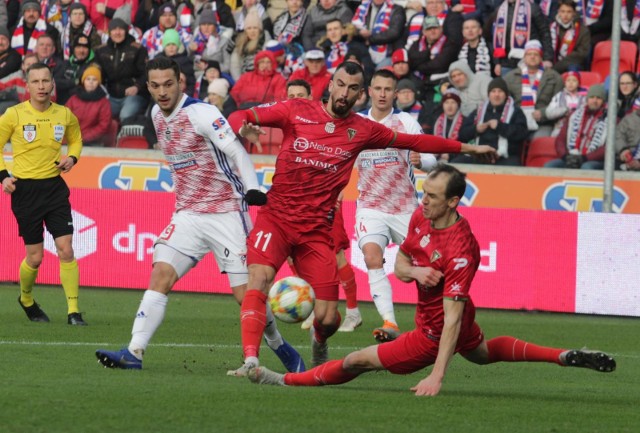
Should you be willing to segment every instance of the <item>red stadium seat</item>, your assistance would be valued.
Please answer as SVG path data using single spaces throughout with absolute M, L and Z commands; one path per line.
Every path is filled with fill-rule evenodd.
M 119 127 L 119 123 L 116 119 L 112 119 L 108 130 L 105 136 L 104 141 L 104 147 L 115 147 L 117 139 L 116 139 Z
M 149 149 L 149 144 L 144 136 L 124 136 L 119 138 L 118 138 L 117 142 L 116 147 L 121 148 L 144 149 Z
M 537 137 L 529 144 L 525 162 L 525 166 L 530 167 L 542 167 L 548 161 L 558 158 L 555 147 L 555 137 Z
M 272 154 L 274 155 L 279 153 L 283 138 L 283 133 L 281 129 L 268 127 L 263 127 L 266 133 L 265 135 L 260 135 L 260 142 L 263 148 L 263 154 Z M 254 146 L 251 148 L 255 150 Z
M 590 71 L 599 73 L 601 77 L 605 78 L 609 75 L 610 67 L 610 60 L 612 48 L 612 41 L 601 41 L 595 45 Z M 636 44 L 630 41 L 620 41 L 620 53 L 619 72 L 621 73 L 625 71 L 635 71 L 638 53 L 638 49 Z
M 589 71 L 580 71 L 581 83 L 581 87 L 588 89 L 591 85 L 598 84 L 602 84 L 604 80 L 601 75 L 597 72 Z

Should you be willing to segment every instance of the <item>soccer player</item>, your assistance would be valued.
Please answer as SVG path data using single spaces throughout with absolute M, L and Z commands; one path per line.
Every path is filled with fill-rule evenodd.
M 264 205 L 267 196 L 260 191 L 254 167 L 249 156 L 217 108 L 187 96 L 180 89 L 180 68 L 174 60 L 164 57 L 157 57 L 147 63 L 146 69 L 148 90 L 156 103 L 151 114 L 158 138 L 158 144 L 170 165 L 175 183 L 176 199 L 176 210 L 170 223 L 156 241 L 149 288 L 145 292 L 133 323 L 132 338 L 127 347 L 115 352 L 98 349 L 96 355 L 100 363 L 109 368 L 141 369 L 143 356 L 150 340 L 163 320 L 168 299 L 167 295 L 177 281 L 199 262 L 209 250 L 213 253 L 221 272 L 226 273 L 234 296 L 238 303 L 242 302 L 248 278 L 246 264 L 246 239 L 252 225 L 246 205 Z M 290 371 L 304 371 L 304 364 L 300 356 L 278 333 L 273 315 L 267 313 L 266 341 Z
M 86 326 L 78 307 L 79 283 L 79 270 L 72 245 L 73 225 L 69 199 L 70 191 L 60 174 L 70 172 L 77 162 L 82 150 L 82 137 L 77 117 L 67 108 L 51 102 L 51 95 L 54 91 L 54 82 L 51 69 L 43 63 L 35 63 L 26 70 L 27 88 L 30 96 L 29 100 L 9 108 L 0 119 L 0 143 L 11 141 L 14 163 L 11 175 L 0 157 L 0 179 L 4 193 L 11 194 L 11 204 L 26 251 L 26 256 L 19 267 L 20 293 L 18 302 L 30 320 L 36 322 L 49 322 L 49 318 L 35 301 L 32 292 L 44 254 L 43 224 L 54 239 L 60 265 L 60 278 L 67 300 L 68 311 L 67 324 Z M 67 156 L 61 156 L 61 147 L 64 140 L 68 144 Z
M 389 242 L 399 244 L 406 238 L 409 221 L 418 204 L 413 171 L 409 150 L 389 148 L 382 150 L 361 151 L 355 163 L 359 173 L 358 194 L 355 228 L 359 246 L 363 254 L 367 270 L 371 296 L 378 311 L 383 320 L 383 325 L 373 330 L 374 337 L 378 342 L 391 341 L 401 334 L 395 316 L 392 295 L 392 287 L 384 269 L 384 252 Z M 397 93 L 397 78 L 393 72 L 384 69 L 374 72 L 368 91 L 373 107 L 360 113 L 370 119 L 397 131 L 412 134 L 423 134 L 419 123 L 409 114 L 393 108 Z M 429 154 L 421 154 L 422 166 L 425 171 L 436 164 L 436 156 Z
M 462 144 L 456 141 L 425 135 L 410 135 L 397 132 L 352 112 L 353 105 L 364 92 L 364 73 L 361 66 L 352 62 L 344 62 L 337 69 L 330 83 L 328 101 L 313 101 L 298 99 L 270 103 L 233 113 L 229 119 L 233 127 L 240 135 L 255 143 L 262 132 L 260 125 L 278 127 L 284 130 L 283 145 L 276 162 L 276 170 L 266 205 L 261 208 L 248 240 L 249 281 L 241 309 L 241 328 L 244 363 L 239 369 L 230 371 L 230 375 L 245 376 L 250 368 L 258 366 L 259 345 L 266 321 L 266 292 L 273 282 L 276 272 L 289 255 L 294 259 L 299 275 L 313 286 L 316 295 L 315 318 L 311 331 L 313 365 L 320 365 L 328 359 L 327 339 L 337 331 L 341 321 L 338 311 L 338 280 L 336 260 L 331 234 L 331 220 L 338 195 L 347 186 L 356 157 L 363 149 L 382 148 L 391 146 L 435 153 L 462 152 L 495 158 L 495 152 L 491 147 Z
M 346 317 L 338 329 L 338 332 L 352 332 L 363 323 L 358 307 L 357 294 L 357 286 L 355 278 L 355 274 L 350 264 L 346 259 L 345 250 L 350 247 L 350 243 L 349 238 L 344 228 L 344 221 L 342 213 L 342 193 L 335 205 L 331 233 L 336 253 L 336 258 L 340 283 L 345 293 L 347 311 Z M 311 87 L 305 80 L 299 79 L 297 80 L 292 80 L 287 83 L 287 99 L 301 98 L 305 99 L 312 100 Z M 312 313 L 301 325 L 301 329 L 310 329 L 316 316 Z M 294 274 L 298 275 L 292 259 L 288 257 L 288 262 Z
M 471 362 L 482 365 L 497 362 L 548 362 L 563 366 L 584 367 L 603 372 L 612 372 L 616 366 L 615 360 L 605 353 L 585 350 L 567 350 L 540 346 L 508 336 L 497 337 L 487 341 L 475 320 L 475 307 L 469 295 L 471 284 L 480 262 L 479 246 L 467 220 L 457 212 L 457 207 L 464 194 L 466 186 L 465 175 L 451 165 L 438 165 L 429 174 L 423 184 L 424 194 L 421 207 L 412 216 L 407 237 L 401 246 L 395 264 L 395 274 L 404 282 L 415 281 L 419 293 L 415 317 L 416 329 L 402 334 L 395 340 L 348 354 L 344 359 L 331 361 L 301 374 L 279 374 L 262 367 L 252 368 L 249 373 L 249 379 L 256 383 L 297 386 L 317 386 L 345 383 L 366 372 L 376 370 L 387 370 L 395 374 L 410 374 L 433 364 L 430 374 L 411 389 L 417 396 L 434 396 L 439 393 L 448 367 L 455 353 L 459 353 Z

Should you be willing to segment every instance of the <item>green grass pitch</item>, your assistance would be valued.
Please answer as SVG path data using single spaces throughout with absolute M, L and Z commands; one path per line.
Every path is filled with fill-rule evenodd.
M 387 433 L 418 432 L 581 432 L 640 432 L 640 323 L 639 319 L 480 310 L 477 319 L 488 338 L 505 334 L 546 345 L 571 348 L 586 346 L 611 352 L 617 359 L 617 370 L 610 374 L 546 364 L 500 363 L 482 367 L 471 364 L 458 356 L 452 362 L 439 397 L 418 399 L 409 391 L 429 370 L 406 376 L 372 372 L 342 386 L 314 388 L 289 388 L 253 385 L 243 378 L 226 377 L 226 370 L 240 366 L 241 356 L 238 307 L 230 296 L 172 293 L 164 322 L 148 348 L 143 371 L 108 370 L 98 365 L 94 353 L 97 348 L 118 349 L 128 343 L 133 317 L 142 295 L 141 291 L 82 289 L 80 303 L 89 327 L 73 327 L 66 325 L 66 306 L 61 288 L 37 286 L 33 294 L 52 320 L 50 324 L 30 323 L 16 302 L 19 291 L 15 284 L 0 285 L 0 432 L 108 432 L 278 432 L 383 432 Z M 365 323 L 352 334 L 338 334 L 330 340 L 330 357 L 337 358 L 372 343 L 371 329 L 380 323 L 372 304 L 361 304 Z M 309 360 L 309 336 L 296 325 L 279 324 L 283 335 Z M 396 312 L 403 330 L 413 326 L 413 307 L 399 305 Z M 278 359 L 263 345 L 261 363 L 282 372 Z

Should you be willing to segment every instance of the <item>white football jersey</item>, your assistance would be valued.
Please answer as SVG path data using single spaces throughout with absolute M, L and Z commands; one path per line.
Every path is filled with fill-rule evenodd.
M 247 206 L 243 199 L 245 190 L 258 189 L 257 177 L 251 160 L 224 117 L 216 107 L 190 97 L 183 95 L 176 108 L 169 116 L 165 117 L 156 104 L 153 108 L 151 115 L 158 139 L 158 143 L 165 156 L 171 170 L 175 186 L 176 200 L 176 211 L 185 210 L 202 213 L 218 213 L 242 210 L 247 210 Z

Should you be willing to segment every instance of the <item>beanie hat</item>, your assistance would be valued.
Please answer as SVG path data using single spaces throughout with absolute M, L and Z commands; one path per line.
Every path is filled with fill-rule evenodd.
M 108 30 L 111 31 L 117 28 L 120 28 L 126 30 L 124 31 L 128 31 L 129 27 L 129 26 L 123 19 L 119 18 L 115 18 L 110 21 L 108 26 Z
M 86 69 L 83 73 L 81 79 L 81 83 L 84 83 L 85 79 L 89 76 L 93 76 L 97 78 L 100 85 L 102 82 L 102 76 L 101 71 L 99 67 L 93 64 L 86 68 Z
M 72 47 L 74 48 L 77 46 L 81 46 L 89 48 L 91 48 L 90 41 L 89 37 L 86 35 L 82 33 L 81 33 L 75 37 L 73 41 Z
M 208 93 L 213 93 L 222 97 L 222 98 L 226 98 L 228 94 L 229 87 L 229 83 L 226 79 L 220 78 L 216 78 L 210 83 L 207 89 Z
M 587 98 L 595 97 L 599 98 L 603 100 L 606 100 L 606 92 L 604 86 L 601 84 L 595 84 L 591 86 L 590 86 L 587 93 Z
M 285 49 L 283 45 L 273 38 L 272 40 L 267 41 L 264 46 L 264 49 L 273 52 L 276 58 L 277 57 L 285 54 Z
M 507 85 L 504 79 L 500 77 L 496 77 L 489 83 L 488 88 L 488 95 L 493 89 L 497 88 L 501 90 L 506 94 L 509 95 L 509 93 Z
M 406 49 L 401 48 L 396 50 L 395 50 L 392 55 L 392 64 L 400 63 L 402 62 L 407 63 L 409 62 L 408 53 Z
M 397 86 L 397 91 L 408 89 L 412 90 L 415 93 L 417 93 L 417 88 L 415 84 L 412 80 L 405 78 L 400 80 L 399 79 Z
M 459 92 L 454 88 L 449 88 L 444 94 L 442 97 L 442 102 L 444 105 L 444 102 L 451 99 L 456 101 L 459 108 L 461 105 L 461 98 Z
M 173 44 L 180 48 L 182 44 L 179 33 L 174 29 L 166 29 L 162 36 L 162 45 L 163 49 L 167 47 L 167 45 Z
M 7 26 L 0 26 L 0 36 L 4 36 L 8 39 L 10 40 L 11 38 L 11 34 L 10 36 L 8 29 L 5 27 Z
M 214 24 L 214 25 L 218 24 L 214 11 L 212 9 L 206 8 L 208 9 L 204 9 L 200 15 L 199 22 L 199 24 Z
M 542 56 L 543 52 L 542 46 L 540 42 L 540 41 L 533 39 L 535 40 L 529 40 L 525 45 L 524 49 L 525 55 L 528 51 L 532 50 L 538 52 L 538 54 Z
M 244 28 L 249 27 L 257 27 L 262 30 L 263 28 L 263 24 L 257 9 L 254 5 L 249 10 L 246 15 L 244 21 Z
M 21 15 L 24 14 L 25 11 L 29 9 L 33 9 L 38 11 L 39 13 L 41 10 L 41 6 L 39 1 L 37 0 L 23 0 L 20 7 L 20 11 Z
M 567 80 L 568 77 L 575 77 L 578 81 L 578 86 L 580 86 L 581 82 L 581 75 L 579 71 L 568 71 L 562 74 L 562 76 L 563 82 Z
M 177 17 L 176 7 L 175 6 L 172 2 L 168 1 L 163 4 L 162 5 L 158 11 L 158 17 L 159 17 L 166 13 L 171 13 L 175 16 Z

